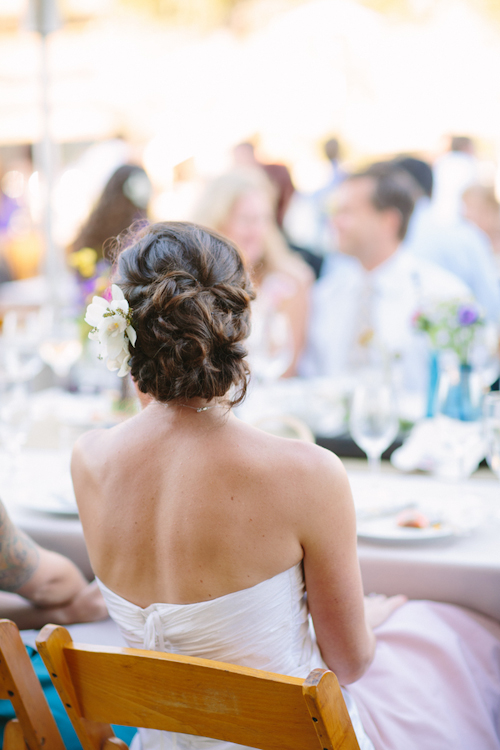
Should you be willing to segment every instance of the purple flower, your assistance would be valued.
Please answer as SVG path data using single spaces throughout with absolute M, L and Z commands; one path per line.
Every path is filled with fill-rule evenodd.
M 463 304 L 459 308 L 457 314 L 458 321 L 461 326 L 468 326 L 472 325 L 477 322 L 479 318 L 479 314 L 477 308 L 472 305 Z

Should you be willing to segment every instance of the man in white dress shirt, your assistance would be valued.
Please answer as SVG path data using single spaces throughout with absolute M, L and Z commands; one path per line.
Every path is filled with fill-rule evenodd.
M 367 365 L 379 364 L 391 367 L 397 389 L 420 396 L 418 409 L 423 413 L 428 376 L 428 346 L 424 335 L 413 327 L 413 317 L 426 302 L 455 298 L 470 299 L 470 291 L 458 278 L 438 266 L 407 253 L 401 248 L 413 207 L 412 184 L 408 175 L 395 171 L 393 167 L 381 164 L 346 178 L 338 190 L 334 222 L 339 252 L 331 256 L 323 274 L 313 290 L 311 318 L 307 347 L 299 367 L 299 374 L 306 377 L 354 375 Z

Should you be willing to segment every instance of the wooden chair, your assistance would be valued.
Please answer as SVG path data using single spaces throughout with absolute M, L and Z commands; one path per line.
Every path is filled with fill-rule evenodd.
M 203 736 L 268 750 L 360 750 L 336 676 L 328 670 L 315 669 L 305 680 L 198 658 L 129 648 L 114 648 L 74 644 L 67 630 L 56 625 L 46 625 L 37 639 L 37 646 L 75 728 L 84 750 L 126 750 L 127 745 L 115 737 L 109 724 L 136 726 Z
M 63 742 L 21 637 L 17 626 L 10 620 L 0 619 L 0 699 L 11 700 L 17 718 L 8 722 L 5 728 L 3 746 L 4 750 L 60 750 L 65 750 Z

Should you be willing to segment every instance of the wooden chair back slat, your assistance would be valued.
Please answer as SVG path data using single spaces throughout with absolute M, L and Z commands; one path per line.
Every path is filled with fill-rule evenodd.
M 202 736 L 268 750 L 359 750 L 336 676 L 325 670 L 314 670 L 306 686 L 304 680 L 208 660 L 136 649 L 95 647 L 73 644 L 67 631 L 57 626 L 45 626 L 36 643 L 59 691 L 85 750 L 110 750 L 116 744 L 109 742 L 108 723 L 143 727 Z M 91 725 L 101 728 L 90 737 L 88 731 Z M 331 696 L 332 710 L 323 708 Z M 333 714 L 340 705 L 342 719 Z
M 343 696 L 336 676 L 333 672 L 317 669 L 311 672 L 303 683 L 302 690 L 306 705 L 313 722 L 321 747 L 330 750 L 335 750 L 340 747 L 344 750 L 359 750 L 359 746 Z
M 17 627 L 11 620 L 1 619 L 0 624 L 0 671 L 1 697 L 10 700 L 13 706 L 18 722 L 12 721 L 6 725 L 4 741 L 4 750 L 17 750 L 21 733 L 24 739 L 22 744 L 23 750 L 38 750 L 50 748 L 50 750 L 65 750 L 63 742 L 21 637 Z
M 11 719 L 6 725 L 4 729 L 3 742 L 3 748 L 6 750 L 25 750 L 29 746 L 25 739 L 25 738 L 22 728 L 18 719 Z
M 42 630 L 36 640 L 37 648 L 42 658 L 77 734 L 85 750 L 100 750 L 107 738 L 114 737 L 114 733 L 109 723 L 99 723 L 92 721 L 87 721 L 83 716 L 79 706 L 74 687 L 64 654 L 65 647 L 73 643 L 69 633 L 65 628 L 53 625 L 46 625 Z M 50 648 L 48 648 L 44 637 L 45 632 L 50 638 Z

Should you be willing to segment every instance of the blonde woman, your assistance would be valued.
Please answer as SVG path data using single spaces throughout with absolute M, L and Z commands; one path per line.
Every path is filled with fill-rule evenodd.
M 275 222 L 274 215 L 274 205 L 276 198 L 273 187 L 264 173 L 257 168 L 248 167 L 236 169 L 220 176 L 208 184 L 194 213 L 194 220 L 225 235 L 239 247 L 243 255 L 257 292 L 253 313 L 255 331 L 262 329 L 275 313 L 282 313 L 287 321 L 291 339 L 291 351 L 285 376 L 293 375 L 298 360 L 305 344 L 309 312 L 309 295 L 314 276 L 306 263 L 289 249 Z M 251 351 L 253 341 L 249 341 Z

